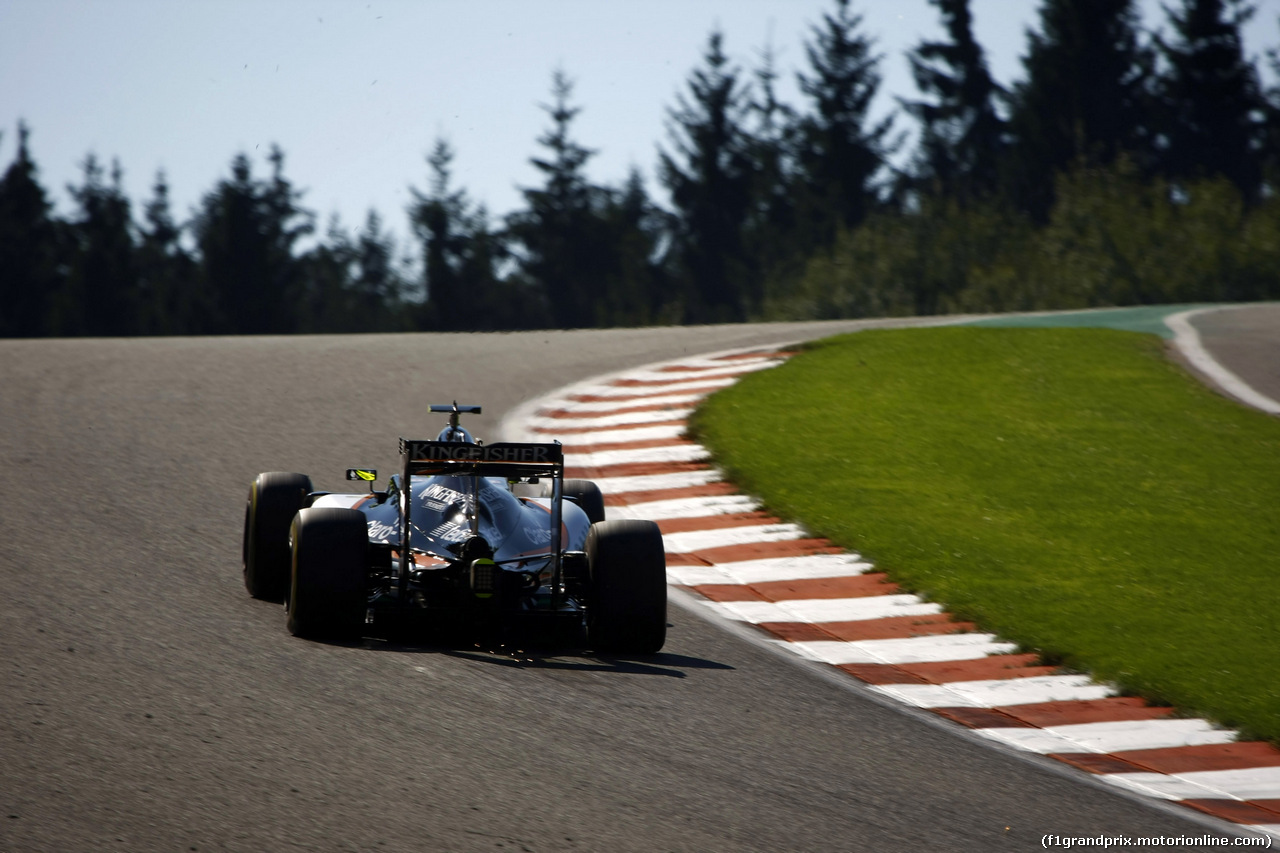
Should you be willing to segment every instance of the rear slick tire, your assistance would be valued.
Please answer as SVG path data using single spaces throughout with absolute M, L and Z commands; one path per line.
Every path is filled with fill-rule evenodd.
M 366 516 L 357 510 L 332 508 L 307 508 L 295 516 L 291 532 L 292 552 L 292 574 L 287 606 L 287 628 L 294 636 L 346 642 L 362 637 L 368 604 L 366 586 L 368 537 Z
M 254 598 L 277 602 L 283 600 L 289 584 L 290 572 L 289 534 L 294 515 L 307 504 L 307 496 L 313 489 L 311 479 L 302 473 L 266 472 L 258 475 L 251 486 L 246 504 L 242 556 L 245 587 Z
M 589 647 L 599 652 L 622 654 L 654 654 L 665 644 L 667 617 L 667 596 L 664 547 L 661 534 L 655 522 L 638 520 L 614 520 L 593 524 L 588 533 L 586 548 L 590 573 L 590 593 L 587 604 L 587 626 Z
M 563 496 L 575 503 L 586 513 L 590 522 L 594 524 L 606 520 L 606 511 L 602 493 L 598 486 L 590 480 L 576 479 L 567 479 L 563 481 L 562 492 Z M 539 493 L 541 497 L 548 498 L 552 497 L 552 484 L 544 483 Z

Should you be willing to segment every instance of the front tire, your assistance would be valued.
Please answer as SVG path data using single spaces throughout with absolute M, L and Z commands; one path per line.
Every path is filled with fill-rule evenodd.
M 363 633 L 368 602 L 366 586 L 368 535 L 366 517 L 359 510 L 331 508 L 307 508 L 297 514 L 292 525 L 292 575 L 287 607 L 287 626 L 292 635 L 310 638 L 346 641 L 358 639 Z
M 242 553 L 245 586 L 252 597 L 272 601 L 282 600 L 289 584 L 290 563 L 289 534 L 294 515 L 306 506 L 307 496 L 313 489 L 310 478 L 298 473 L 266 472 L 258 475 L 251 486 L 246 506 Z
M 638 520 L 614 520 L 593 524 L 588 534 L 586 548 L 590 573 L 590 593 L 587 604 L 588 643 L 599 652 L 630 654 L 652 654 L 660 650 L 665 642 L 667 618 L 667 596 L 664 547 L 661 534 L 655 522 Z

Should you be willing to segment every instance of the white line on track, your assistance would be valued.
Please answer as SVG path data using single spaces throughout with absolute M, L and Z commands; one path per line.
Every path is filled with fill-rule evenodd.
M 571 444 L 573 448 L 587 453 L 593 445 L 674 439 L 680 438 L 684 433 L 686 428 L 682 423 L 629 429 L 602 430 L 595 432 L 578 433 L 573 435 Z
M 1263 767 L 1238 770 L 1199 771 L 1174 774 L 1148 773 L 1114 773 L 1100 776 L 1106 782 L 1155 797 L 1174 800 L 1227 798 L 1242 800 L 1270 800 L 1280 798 L 1280 767 Z M 1250 825 L 1255 828 L 1271 831 L 1267 825 Z
M 1190 321 L 1194 316 L 1223 309 L 1215 307 L 1189 310 L 1165 318 L 1165 323 L 1175 334 L 1175 343 L 1192 365 L 1209 377 L 1227 393 L 1248 405 L 1272 414 L 1280 414 L 1280 403 L 1258 392 L 1213 358 L 1203 347 L 1199 334 Z
M 985 728 L 976 730 L 982 736 L 1007 743 L 1019 748 L 1043 754 L 1088 752 L 1104 754 L 1132 750 L 1155 749 L 1229 743 L 1235 741 L 1235 733 L 1214 727 L 1203 719 L 1158 719 L 1152 720 L 1109 722 L 1067 725 L 1047 728 Z
M 693 410 L 687 406 L 675 408 L 590 417 L 574 415 L 567 417 L 534 417 L 529 420 L 528 426 L 554 432 L 559 429 L 588 427 L 595 428 L 628 425 L 639 425 L 685 419 Z
M 568 399 L 572 402 L 586 402 L 609 403 L 614 406 L 633 405 L 638 401 L 643 402 L 646 398 L 679 394 L 702 396 L 714 389 L 726 387 L 737 382 L 737 377 L 719 377 L 717 378 L 706 378 L 699 381 L 682 381 L 663 384 L 653 384 L 638 386 L 595 386 L 583 389 Z M 582 397 L 601 397 L 610 399 L 587 401 L 581 400 Z
M 1223 792 L 1200 785 L 1176 775 L 1150 772 L 1120 773 L 1104 774 L 1099 777 L 1102 781 L 1133 792 L 1160 799 L 1173 800 L 1212 798 L 1223 798 Z
M 928 708 L 962 707 L 991 708 L 1053 702 L 1092 701 L 1116 695 L 1111 686 L 1096 683 L 1087 675 L 1075 674 L 954 682 L 942 684 L 908 684 L 872 685 L 873 690 L 915 707 Z
M 572 413 L 575 417 L 580 415 L 584 417 L 592 414 L 616 412 L 621 408 L 633 408 L 658 405 L 667 406 L 686 406 L 700 400 L 710 392 L 704 391 L 692 393 L 674 393 L 647 395 L 639 398 L 622 401 L 591 401 L 587 402 L 567 401 L 559 407 L 561 411 Z M 730 380 L 725 385 L 732 384 Z
M 629 384 L 634 382 L 649 383 L 660 385 L 703 383 L 708 382 L 708 377 L 717 378 L 732 374 L 736 377 L 776 366 L 785 360 L 778 358 L 763 358 L 749 362 L 726 363 L 718 365 L 710 365 L 694 369 L 673 371 L 640 369 L 626 374 L 626 384 L 618 383 L 614 387 L 642 390 L 648 386 L 641 384 Z M 732 384 L 737 378 L 726 378 L 726 384 Z
M 1236 770 L 1196 771 L 1177 774 L 1182 779 L 1191 783 L 1214 789 L 1243 800 L 1280 799 L 1280 767 L 1260 767 Z
M 722 476 L 718 470 L 709 468 L 701 470 L 657 474 L 596 478 L 595 482 L 605 495 L 618 495 L 639 492 L 662 491 L 692 488 L 722 481 Z
M 851 598 L 788 600 L 779 602 L 759 601 L 714 602 L 712 606 L 719 609 L 729 618 L 758 624 L 776 622 L 832 623 L 908 616 L 931 615 L 943 612 L 939 604 L 926 602 L 914 595 L 885 595 Z
M 700 445 L 684 443 L 664 446 L 579 453 L 565 453 L 565 464 L 569 466 L 589 467 L 598 468 L 630 463 L 675 462 L 690 462 L 703 460 L 709 457 L 708 451 Z
M 754 499 L 741 495 L 720 495 L 655 501 L 618 507 L 615 515 L 634 519 L 663 520 L 667 519 L 707 517 L 718 515 L 750 512 L 756 510 L 759 505 Z
M 788 643 L 790 648 L 811 659 L 834 664 L 873 663 L 896 664 L 969 660 L 1016 651 L 1015 644 L 998 641 L 992 634 L 976 633 L 960 633 L 908 638 L 844 642 L 838 641 L 813 641 Z
M 804 530 L 797 525 L 789 523 L 779 523 L 712 529 L 664 534 L 663 539 L 667 552 L 681 554 L 723 547 L 807 538 Z
M 715 569 L 717 580 L 704 581 L 684 579 L 677 582 L 690 585 L 701 583 L 725 583 L 749 584 L 776 581 L 788 581 L 843 577 L 861 574 L 874 567 L 855 553 L 838 554 L 818 554 L 806 556 L 762 559 L 720 563 L 707 569 Z M 699 567 L 669 567 L 668 572 L 677 571 L 687 578 Z

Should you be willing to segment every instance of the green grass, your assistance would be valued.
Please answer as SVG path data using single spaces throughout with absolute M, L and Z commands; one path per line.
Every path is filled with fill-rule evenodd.
M 815 344 L 778 369 L 757 373 L 710 398 L 694 417 L 693 428 L 736 482 L 776 513 L 865 555 L 900 584 L 1058 664 L 1086 671 L 1127 691 L 1241 728 L 1249 736 L 1280 740 L 1280 422 L 1216 396 L 1168 360 L 1155 336 L 1101 329 L 1000 329 L 953 327 L 928 330 L 868 331 Z

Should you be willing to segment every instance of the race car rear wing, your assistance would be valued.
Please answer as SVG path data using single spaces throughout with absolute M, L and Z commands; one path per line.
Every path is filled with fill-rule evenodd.
M 563 475 L 564 466 L 563 447 L 558 443 L 497 443 L 488 445 L 400 438 L 400 451 L 405 467 L 405 477 L 411 474 L 475 474 L 481 476 L 516 478 Z
M 559 591 L 563 575 L 561 548 L 564 466 L 563 446 L 559 443 L 497 443 L 489 445 L 431 440 L 414 440 L 401 437 L 400 442 L 403 470 L 401 505 L 401 554 L 410 554 L 410 519 L 412 504 L 411 476 L 434 475 L 489 477 L 503 477 L 509 480 L 524 480 L 547 477 L 552 479 L 551 524 L 551 553 L 553 564 L 553 585 Z M 407 568 L 401 572 L 401 594 L 407 581 Z M 477 534 L 477 517 L 471 517 L 473 535 Z M 400 564 L 406 568 L 411 561 L 404 558 Z M 479 496 L 472 494 L 472 506 Z

